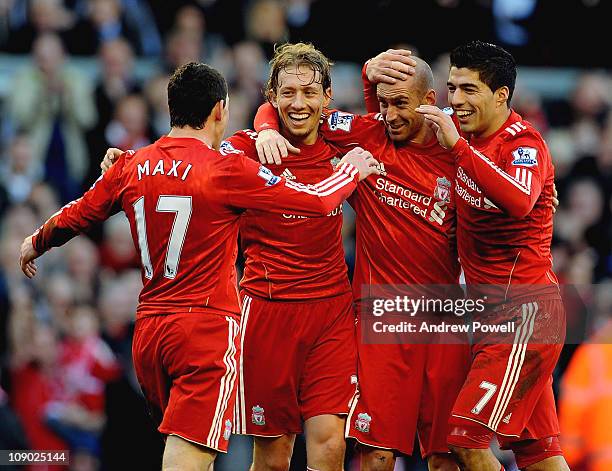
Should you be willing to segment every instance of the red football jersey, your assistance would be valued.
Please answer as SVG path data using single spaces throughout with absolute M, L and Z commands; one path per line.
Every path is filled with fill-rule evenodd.
M 319 299 L 343 294 L 350 291 L 341 235 L 342 227 L 342 203 L 323 218 L 309 218 L 289 211 L 278 214 L 253 209 L 245 212 L 240 221 L 240 240 L 245 260 L 244 274 L 239 286 L 251 295 L 276 300 L 292 300 Z M 302 150 L 299 154 L 290 154 L 281 165 L 269 165 L 269 169 L 291 181 L 295 180 L 305 183 L 314 183 L 332 175 L 337 162 L 342 155 L 320 138 L 312 145 L 295 144 Z M 248 156 L 256 156 L 255 140 L 257 136 L 256 131 L 246 130 L 238 132 L 225 141 L 233 147 L 243 151 Z
M 331 176 L 316 185 L 303 185 L 275 175 L 270 170 L 248 158 L 242 152 L 226 147 L 219 153 L 197 139 L 163 137 L 155 143 L 137 151 L 123 154 L 117 162 L 83 197 L 65 206 L 37 231 L 33 240 L 35 249 L 41 253 L 53 246 L 61 245 L 77 233 L 123 209 L 129 219 L 133 239 L 141 254 L 143 285 L 139 300 L 138 315 L 186 311 L 210 308 L 237 314 L 239 310 L 235 268 L 239 219 L 244 209 L 262 209 L 282 213 L 293 213 L 305 216 L 324 216 L 337 207 L 356 187 L 359 172 L 351 164 L 344 164 Z
M 467 284 L 488 284 L 505 286 L 504 292 L 512 285 L 557 285 L 557 279 L 552 270 L 552 259 L 550 251 L 553 224 L 551 202 L 554 180 L 554 169 L 548 148 L 538 131 L 515 112 L 511 112 L 509 118 L 497 132 L 487 138 L 466 140 L 462 137 L 451 151 L 456 157 L 456 197 L 458 209 L 458 249 Z
M 380 163 L 381 175 L 372 175 L 362 182 L 349 201 L 357 213 L 356 258 L 352 292 L 356 300 L 369 296 L 368 286 L 374 285 L 421 284 L 454 284 L 458 282 L 459 270 L 454 237 L 455 217 L 453 182 L 455 172 L 453 155 L 443 149 L 434 137 L 425 145 L 410 143 L 398 145 L 388 138 L 381 114 L 361 116 L 332 110 L 319 129 L 327 141 L 339 146 L 360 146 L 371 152 Z M 255 124 L 263 123 L 262 128 L 273 126 L 279 122 L 274 108 L 266 104 L 261 107 Z

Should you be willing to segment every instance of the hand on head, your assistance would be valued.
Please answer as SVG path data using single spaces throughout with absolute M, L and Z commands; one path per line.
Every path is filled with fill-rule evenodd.
M 399 80 L 405 80 L 411 75 L 415 74 L 416 61 L 411 56 L 411 51 L 402 49 L 390 49 L 377 55 L 368 62 L 366 69 L 366 74 L 369 81 L 375 84 L 382 83 L 394 84 Z

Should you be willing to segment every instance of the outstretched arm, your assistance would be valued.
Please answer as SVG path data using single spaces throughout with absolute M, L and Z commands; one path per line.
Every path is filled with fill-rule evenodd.
M 331 176 L 315 184 L 301 184 L 273 174 L 269 169 L 240 154 L 235 156 L 228 162 L 228 166 L 219 176 L 217 187 L 221 189 L 221 196 L 232 207 L 244 209 L 257 209 L 278 212 L 292 211 L 299 215 L 314 217 L 326 215 L 343 202 L 355 189 L 358 181 L 378 172 L 378 163 L 370 153 L 360 148 L 355 148 L 348 152 L 339 163 Z
M 61 246 L 74 237 L 94 225 L 103 221 L 121 209 L 118 205 L 120 179 L 119 175 L 125 162 L 125 155 L 104 175 L 100 177 L 86 193 L 80 198 L 67 204 L 52 216 L 32 235 L 24 239 L 21 247 L 20 264 L 25 275 L 31 278 L 36 275 L 36 266 L 34 260 L 53 247 Z
M 440 143 L 443 147 L 450 150 L 455 156 L 457 165 L 462 167 L 465 172 L 480 188 L 492 202 L 512 217 L 521 218 L 526 216 L 533 208 L 542 190 L 542 165 L 536 165 L 532 167 L 516 166 L 512 175 L 495 163 L 494 156 L 487 156 L 470 145 L 464 138 L 460 137 L 452 118 L 437 107 L 429 105 L 421 105 L 415 110 L 424 115 L 427 123 L 433 128 Z M 518 141 L 515 146 L 519 146 L 522 142 Z

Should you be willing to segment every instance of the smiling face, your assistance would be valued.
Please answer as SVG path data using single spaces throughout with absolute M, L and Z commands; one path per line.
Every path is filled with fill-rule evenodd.
M 377 85 L 377 95 L 381 113 L 385 122 L 388 135 L 394 142 L 403 142 L 410 141 L 422 143 L 428 132 L 427 128 L 424 124 L 424 118 L 422 114 L 416 112 L 415 108 L 422 104 L 427 104 L 431 105 L 435 103 L 435 93 L 431 90 L 424 91 L 414 79 L 410 79 L 403 81 L 398 81 L 393 85 L 381 83 Z
M 311 67 L 305 64 L 288 66 L 279 71 L 277 88 L 271 94 L 271 102 L 278 111 L 281 121 L 281 130 L 286 134 L 306 144 L 312 144 L 316 141 L 320 119 L 324 107 L 328 106 L 332 89 L 323 90 L 320 74 Z
M 504 86 L 494 91 L 480 79 L 479 72 L 468 68 L 458 68 L 454 66 L 450 70 L 448 82 L 448 100 L 456 114 L 462 131 L 478 137 L 486 137 L 498 130 L 508 117 L 509 109 L 507 105 L 509 88 Z

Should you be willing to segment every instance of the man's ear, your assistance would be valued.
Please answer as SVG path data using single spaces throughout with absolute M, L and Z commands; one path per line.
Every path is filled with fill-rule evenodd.
M 325 90 L 324 91 L 324 96 L 323 107 L 325 108 L 329 107 L 332 97 L 332 91 L 331 87 L 329 87 Z
M 268 99 L 270 103 L 274 108 L 278 109 L 278 105 L 276 93 L 275 92 L 270 90 L 268 93 Z
M 213 114 L 215 121 L 221 121 L 223 118 L 223 112 L 225 105 L 225 100 L 219 100 L 214 106 L 213 110 Z
M 434 89 L 429 89 L 425 95 L 423 99 L 425 104 L 430 105 L 435 105 L 436 103 L 436 93 Z
M 502 86 L 495 91 L 495 97 L 497 106 L 502 106 L 507 103 L 509 96 L 509 88 L 506 86 Z

